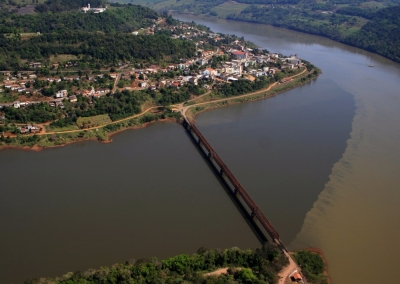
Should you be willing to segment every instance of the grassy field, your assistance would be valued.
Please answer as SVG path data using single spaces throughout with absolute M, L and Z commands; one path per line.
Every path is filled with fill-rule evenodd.
M 159 3 L 157 2 L 152 2 L 154 3 L 148 6 L 155 10 L 162 10 L 166 8 L 168 8 L 173 5 L 177 3 L 177 1 L 175 0 L 167 0 Z M 184 1 L 180 1 L 179 3 L 183 2 Z M 149 2 L 148 0 L 147 2 Z
M 66 131 L 75 130 L 79 130 L 78 126 L 74 125 L 68 125 L 70 126 L 62 127 L 54 127 L 46 126 L 46 131 L 49 132 L 57 132 Z
M 82 126 L 90 127 L 94 127 L 104 125 L 108 123 L 112 122 L 108 114 L 103 114 L 105 115 L 101 115 L 89 117 L 79 117 L 77 121 L 78 128 L 79 127 L 84 127 Z
M 77 56 L 68 54 L 61 54 L 56 56 L 52 55 L 50 57 L 50 61 L 51 63 L 58 62 L 65 62 L 73 60 L 77 60 L 78 58 Z
M 375 1 L 371 1 L 369 2 L 360 3 L 362 4 L 360 5 L 364 8 L 374 8 L 372 7 L 377 8 L 382 8 L 387 7 L 387 4 L 380 2 Z
M 249 6 L 248 4 L 244 4 L 228 2 L 224 2 L 224 3 L 218 6 L 214 7 L 211 11 L 215 12 L 217 13 L 219 17 L 223 17 L 224 18 L 231 14 L 238 13 L 239 13 L 247 7 Z

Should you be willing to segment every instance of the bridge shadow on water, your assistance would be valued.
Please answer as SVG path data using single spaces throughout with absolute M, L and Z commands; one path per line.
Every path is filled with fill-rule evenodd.
M 221 174 L 219 169 L 208 155 L 207 151 L 201 145 L 195 138 L 191 132 L 183 125 L 185 129 L 186 134 L 190 139 L 203 158 L 206 163 L 212 171 L 224 190 L 240 213 L 256 237 L 262 245 L 269 241 L 264 233 L 259 227 L 247 208 L 240 200 L 238 196 L 234 191 L 228 181 L 224 178 L 224 174 Z

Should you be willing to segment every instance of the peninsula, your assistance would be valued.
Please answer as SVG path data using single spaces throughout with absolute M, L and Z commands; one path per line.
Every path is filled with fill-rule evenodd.
M 295 55 L 286 56 L 263 50 L 242 38 L 213 32 L 206 27 L 192 23 L 184 23 L 141 6 L 114 4 L 110 6 L 98 2 L 99 8 L 84 7 L 56 13 L 50 13 L 40 5 L 37 13 L 24 15 L 12 14 L 3 14 L 2 30 L 14 29 L 12 33 L 3 33 L 2 40 L 6 48 L 2 49 L 0 99 L 0 148 L 13 147 L 36 150 L 88 139 L 95 139 L 105 142 L 111 141 L 111 135 L 126 128 L 141 127 L 149 122 L 161 119 L 180 120 L 183 115 L 193 120 L 195 113 L 229 104 L 244 102 L 271 96 L 302 84 L 318 76 L 319 69 Z M 52 1 L 44 7 L 52 9 Z M 65 26 L 65 21 L 69 23 L 68 30 Z

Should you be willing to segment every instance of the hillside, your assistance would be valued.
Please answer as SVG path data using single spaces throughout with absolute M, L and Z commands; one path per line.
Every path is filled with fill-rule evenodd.
M 147 0 L 135 0 L 133 1 L 161 11 L 168 10 L 180 13 L 194 13 L 240 21 L 244 21 L 271 25 L 322 36 L 376 53 L 400 63 L 399 51 L 400 8 L 398 0 L 377 2 L 369 1 L 357 1 L 349 0 L 312 2 L 303 0 L 245 0 L 229 1 L 219 0 L 215 1 L 201 0 L 197 1 L 191 0 L 173 1 L 169 0 L 154 2 L 139 2 Z
M 27 63 L 34 61 L 49 62 L 49 58 L 63 55 L 79 58 L 81 62 L 92 66 L 129 61 L 138 63 L 150 59 L 154 61 L 177 62 L 181 58 L 185 58 L 194 54 L 195 48 L 194 44 L 190 42 L 171 38 L 161 34 L 156 34 L 148 29 L 159 19 L 160 15 L 154 11 L 144 7 L 131 4 L 127 5 L 113 5 L 100 14 L 91 12 L 85 13 L 75 10 L 59 12 L 46 12 L 29 15 L 20 15 L 13 13 L 7 13 L 4 9 L 0 15 L 0 64 L 0 70 L 10 70 L 27 69 Z M 131 34 L 136 30 L 142 30 L 141 34 L 136 36 Z
M 388 8 L 378 11 L 373 17 L 371 21 L 366 24 L 357 32 L 345 39 L 344 42 L 367 50 L 373 52 L 380 54 L 397 62 L 400 62 L 400 5 L 395 7 Z

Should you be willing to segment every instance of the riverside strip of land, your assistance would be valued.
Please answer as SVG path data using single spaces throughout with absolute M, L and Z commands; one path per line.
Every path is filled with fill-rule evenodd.
M 38 133 L 16 134 L 9 134 L 10 139 L 18 140 L 21 136 L 28 140 L 32 138 L 30 145 L 11 143 L 0 146 L 0 149 L 9 147 L 36 150 L 40 150 L 44 148 L 60 146 L 79 141 L 86 140 L 98 140 L 106 143 L 111 141 L 111 136 L 116 133 L 129 128 L 137 128 L 145 126 L 147 123 L 158 120 L 167 119 L 174 121 L 180 121 L 181 117 L 193 120 L 197 113 L 236 103 L 242 103 L 270 97 L 303 84 L 316 77 L 319 71 L 315 68 L 309 69 L 302 67 L 295 75 L 283 78 L 282 80 L 273 83 L 267 87 L 257 91 L 241 95 L 229 97 L 221 98 L 214 91 L 210 90 L 204 94 L 180 104 L 171 105 L 168 107 L 152 106 L 148 107 L 139 113 L 122 119 L 107 122 L 94 126 L 88 127 L 84 129 L 78 129 L 54 131 L 46 127 L 50 123 L 40 124 L 36 126 L 41 129 Z M 93 117 L 88 119 L 96 120 Z

